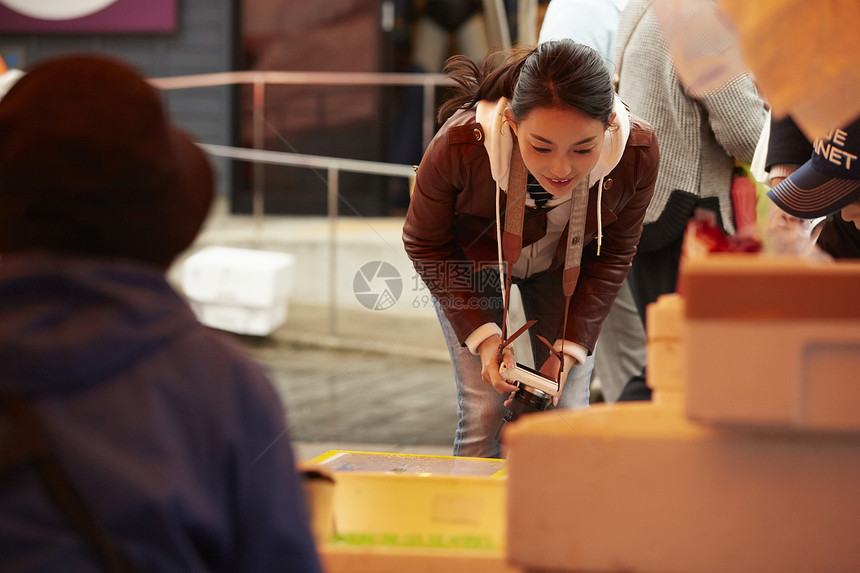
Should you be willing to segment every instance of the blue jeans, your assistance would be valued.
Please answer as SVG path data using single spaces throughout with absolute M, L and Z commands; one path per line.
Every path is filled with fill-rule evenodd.
M 452 361 L 458 393 L 458 425 L 455 436 L 453 455 L 475 457 L 501 457 L 500 431 L 503 425 L 504 403 L 507 396 L 500 394 L 489 384 L 482 379 L 480 357 L 471 353 L 468 348 L 460 344 L 448 320 L 438 302 L 434 299 L 434 305 Z M 520 289 L 524 313 L 527 320 L 535 319 L 539 321 L 529 330 L 536 367 L 540 368 L 549 355 L 549 349 L 535 337 L 540 334 L 552 342 L 561 336 L 561 325 L 564 315 L 564 295 L 558 278 L 542 273 L 527 279 L 514 279 Z M 573 367 L 568 374 L 558 405 L 559 409 L 588 407 L 590 382 L 593 368 L 593 354 L 582 365 Z M 501 298 L 499 304 L 491 306 L 497 323 L 501 324 L 502 317 Z M 496 288 L 484 296 L 501 296 Z

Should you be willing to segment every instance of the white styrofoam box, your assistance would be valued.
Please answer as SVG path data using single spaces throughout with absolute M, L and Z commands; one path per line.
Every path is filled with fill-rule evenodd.
M 183 290 L 199 320 L 209 326 L 242 334 L 267 335 L 285 322 L 287 317 L 287 306 L 292 280 L 293 254 L 216 246 L 204 248 L 187 258 L 183 266 L 182 280 Z
M 292 280 L 293 255 L 286 253 L 217 246 L 205 247 L 187 258 L 183 267 L 183 289 L 187 297 L 197 302 L 214 302 L 260 308 L 272 307 L 289 297 Z
M 190 304 L 200 322 L 218 329 L 236 333 L 263 336 L 269 334 L 286 322 L 288 307 L 286 301 L 267 308 L 254 308 L 245 306 L 214 303 L 204 303 L 191 300 Z

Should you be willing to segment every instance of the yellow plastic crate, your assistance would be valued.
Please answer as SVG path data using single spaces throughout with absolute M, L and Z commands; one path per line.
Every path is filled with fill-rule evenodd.
M 334 495 L 333 499 L 334 535 L 329 545 L 503 552 L 506 533 L 506 464 L 505 460 L 347 451 L 329 451 L 310 461 L 308 465 L 318 467 L 334 476 Z

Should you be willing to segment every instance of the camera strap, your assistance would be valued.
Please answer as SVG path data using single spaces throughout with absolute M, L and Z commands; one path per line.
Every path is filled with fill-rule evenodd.
M 528 172 L 521 157 L 516 136 L 515 135 L 511 154 L 505 212 L 505 226 L 501 240 L 502 244 L 500 253 L 503 259 L 499 261 L 500 267 L 504 268 L 503 297 L 503 319 L 502 323 L 503 341 L 500 351 L 528 328 L 521 328 L 514 336 L 508 337 L 508 311 L 510 303 L 510 294 L 512 279 L 512 268 L 522 252 L 522 233 L 526 201 Z

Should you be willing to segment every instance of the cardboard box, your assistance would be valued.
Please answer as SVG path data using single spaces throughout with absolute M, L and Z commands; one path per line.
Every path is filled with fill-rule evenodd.
M 681 276 L 682 296 L 662 297 L 648 309 L 649 383 L 655 388 L 655 401 L 606 404 L 580 410 L 558 410 L 530 415 L 506 428 L 503 438 L 508 449 L 509 489 L 508 562 L 529 571 L 680 573 L 719 573 L 741 571 L 860 571 L 856 534 L 860 521 L 860 497 L 849 494 L 860 480 L 860 411 L 856 381 L 860 363 L 860 264 L 825 265 L 759 257 L 715 256 L 685 263 Z M 551 505 L 535 503 L 536 483 L 544 492 L 553 492 Z M 572 483 L 585 495 L 569 495 Z
M 241 334 L 268 335 L 287 320 L 288 300 L 291 289 L 294 259 L 293 254 L 218 246 L 205 247 L 187 258 L 182 268 L 182 288 L 199 320 L 206 325 Z
M 684 300 L 678 295 L 674 293 L 660 296 L 655 303 L 648 305 L 647 312 L 648 320 L 647 343 L 646 349 L 648 369 L 647 382 L 653 393 L 652 400 L 656 403 L 677 403 L 683 399 L 683 376 L 681 367 L 683 352 L 682 322 L 684 309 Z
M 791 258 L 735 256 L 726 255 L 685 262 L 681 274 L 685 302 L 683 375 L 686 399 L 686 414 L 693 420 L 722 425 L 757 426 L 772 429 L 859 433 L 860 425 L 860 319 L 860 263 L 811 263 Z
M 326 573 L 483 573 L 523 573 L 523 570 L 508 563 L 506 555 L 499 551 L 452 550 L 438 549 L 419 549 L 396 547 L 365 547 L 329 545 L 320 548 L 320 556 Z
M 773 572 L 788 573 L 860 571 L 857 531 L 860 526 L 860 496 L 852 494 L 860 480 L 860 439 L 853 436 L 726 429 L 687 420 L 681 404 L 660 405 L 645 401 L 593 406 L 588 409 L 534 413 L 506 428 L 504 438 L 508 447 L 509 527 L 507 553 L 509 562 L 528 571 L 580 572 L 697 573 Z

